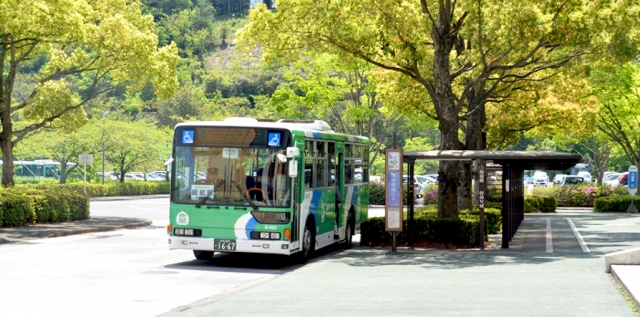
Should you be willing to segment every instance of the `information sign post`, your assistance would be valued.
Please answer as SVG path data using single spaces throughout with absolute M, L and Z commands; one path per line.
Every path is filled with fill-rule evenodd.
M 86 194 L 86 165 L 89 164 L 93 164 L 93 154 L 79 154 L 78 158 L 79 164 L 85 165 L 84 166 L 84 194 Z M 104 178 L 104 173 L 103 176 Z
M 485 165 L 485 160 L 479 159 L 476 162 L 478 170 L 478 181 L 479 187 L 478 191 L 479 205 L 479 221 L 480 249 L 484 251 L 484 221 L 484 213 L 485 197 L 487 190 L 486 180 L 485 175 L 486 166 Z
M 398 232 L 402 232 L 403 228 L 403 203 L 402 194 L 403 172 L 403 151 L 400 149 L 388 149 L 385 151 L 386 165 L 386 176 L 385 223 L 385 229 L 392 234 L 392 251 L 396 253 L 396 237 Z
M 638 213 L 638 211 L 634 204 L 634 195 L 635 195 L 637 191 L 638 179 L 638 171 L 637 167 L 633 165 L 629 167 L 628 172 L 628 189 L 629 193 L 631 196 L 631 203 L 627 210 L 628 213 Z

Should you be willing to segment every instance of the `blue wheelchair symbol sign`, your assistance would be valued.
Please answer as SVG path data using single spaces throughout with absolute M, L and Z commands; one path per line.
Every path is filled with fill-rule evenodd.
M 281 143 L 281 134 L 276 132 L 269 132 L 268 137 L 268 146 L 273 147 L 279 147 Z
M 185 144 L 193 144 L 194 142 L 194 131 L 192 130 L 184 130 L 183 132 L 182 139 L 182 143 Z

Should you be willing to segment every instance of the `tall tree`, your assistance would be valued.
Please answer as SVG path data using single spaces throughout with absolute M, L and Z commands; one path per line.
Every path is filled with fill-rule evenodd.
M 444 0 L 429 2 L 425 0 L 403 1 L 388 0 L 374 1 L 345 0 L 323 1 L 321 6 L 317 0 L 281 0 L 275 13 L 262 6 L 250 13 L 251 22 L 240 36 L 249 47 L 260 46 L 265 50 L 265 58 L 272 60 L 296 60 L 306 51 L 333 52 L 347 58 L 359 58 L 386 70 L 399 73 L 416 82 L 425 98 L 432 104 L 441 134 L 441 150 L 451 150 L 484 148 L 482 141 L 484 108 L 489 101 L 506 99 L 514 92 L 529 88 L 528 83 L 534 80 L 542 81 L 571 62 L 580 62 L 586 54 L 595 53 L 605 55 L 609 53 L 622 60 L 636 54 L 638 39 L 634 32 L 638 24 L 638 4 L 634 1 L 600 1 L 595 4 L 590 1 L 492 1 L 470 0 L 466 1 Z M 439 217 L 449 217 L 458 215 L 458 186 L 460 178 L 458 162 L 440 161 Z M 470 126 L 466 132 L 474 135 L 463 144 L 458 136 L 460 119 L 466 119 Z
M 626 156 L 632 165 L 640 165 L 640 131 L 638 127 L 640 126 L 640 67 L 635 63 L 629 63 L 619 67 L 610 69 L 606 71 L 595 72 L 590 79 L 600 104 L 600 113 L 597 128 L 619 146 Z
M 90 1 L 86 0 L 62 0 L 58 1 L 38 0 L 8 0 L 0 2 L 0 62 L 3 70 L 0 86 L 0 119 L 2 126 L 0 137 L 3 163 L 2 186 L 13 185 L 13 147 L 34 131 L 48 126 L 68 130 L 76 129 L 87 121 L 83 106 L 92 99 L 122 87 L 128 87 L 133 90 L 141 88 L 149 81 L 154 84 L 156 96 L 169 97 L 178 85 L 176 77 L 176 66 L 179 60 L 176 47 L 172 44 L 158 49 L 158 42 L 154 30 L 153 17 L 140 14 L 140 1 L 118 0 Z M 21 84 L 27 94 L 16 95 L 13 88 Z M 34 60 L 43 60 L 42 65 L 34 70 L 32 66 Z M 20 118 L 24 121 L 14 127 L 14 118 Z
M 387 132 L 401 116 L 398 112 L 392 110 L 382 104 L 378 98 L 373 71 L 376 69 L 369 64 L 360 60 L 352 60 L 348 62 L 341 61 L 333 54 L 318 54 L 307 59 L 294 63 L 295 69 L 288 72 L 285 76 L 286 81 L 274 92 L 270 100 L 270 104 L 286 117 L 313 119 L 327 118 L 333 129 L 339 132 L 364 136 L 368 137 L 372 142 L 370 160 L 369 164 L 373 164 L 382 146 L 386 141 Z

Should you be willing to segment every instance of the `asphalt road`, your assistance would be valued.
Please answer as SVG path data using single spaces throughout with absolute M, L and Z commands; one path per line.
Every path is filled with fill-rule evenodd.
M 585 210 L 560 211 L 555 214 L 528 215 L 507 250 L 445 250 L 400 248 L 396 254 L 387 248 L 355 248 L 345 251 L 329 249 L 304 266 L 291 264 L 282 257 L 268 256 L 216 254 L 213 261 L 196 261 L 190 251 L 169 251 L 166 246 L 165 226 L 168 222 L 168 198 L 139 200 L 91 202 L 91 213 L 95 216 L 128 216 L 153 220 L 153 225 L 146 228 L 45 239 L 0 245 L 0 269 L 2 316 L 48 316 L 55 315 L 86 316 L 279 316 L 284 314 L 298 316 L 622 316 L 636 316 L 610 275 L 604 272 L 604 254 L 640 246 L 640 216 L 624 214 L 595 214 Z M 384 208 L 371 208 L 370 216 L 384 214 Z

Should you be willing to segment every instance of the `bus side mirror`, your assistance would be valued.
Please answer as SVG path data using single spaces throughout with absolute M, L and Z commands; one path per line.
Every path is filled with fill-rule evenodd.
M 288 176 L 292 178 L 294 178 L 298 176 L 298 161 L 294 159 L 289 161 L 289 165 Z

